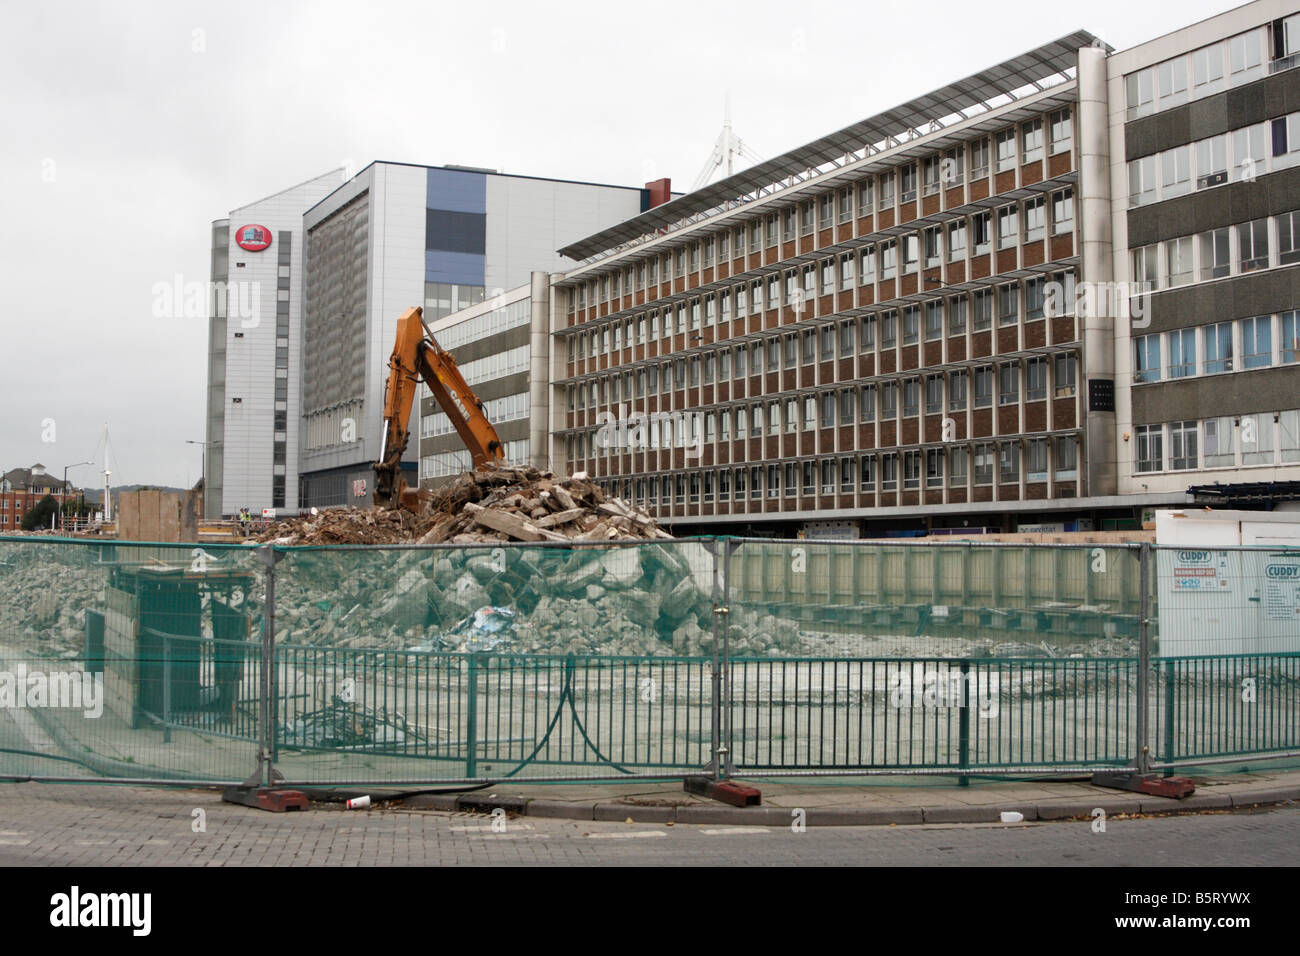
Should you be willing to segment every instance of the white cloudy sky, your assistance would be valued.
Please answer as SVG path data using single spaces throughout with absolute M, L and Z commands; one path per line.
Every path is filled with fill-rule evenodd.
M 665 174 L 682 190 L 695 179 L 721 127 L 724 96 L 730 94 L 735 132 L 765 159 L 1080 27 L 1121 49 L 1228 8 L 1224 0 L 1192 0 L 1176 5 L 1103 0 L 1084 5 L 1026 0 L 989 4 L 667 0 L 656 4 L 582 3 L 312 2 L 82 2 L 0 2 L 0 292 L 0 468 L 43 462 L 52 473 L 96 455 L 105 421 L 111 426 L 115 483 L 192 484 L 199 477 L 205 425 L 206 319 L 152 317 L 152 287 L 161 280 L 208 281 L 208 223 L 231 209 L 348 162 L 357 169 L 373 159 L 486 166 L 523 174 L 635 185 Z M 95 468 L 80 468 L 70 476 L 93 484 Z

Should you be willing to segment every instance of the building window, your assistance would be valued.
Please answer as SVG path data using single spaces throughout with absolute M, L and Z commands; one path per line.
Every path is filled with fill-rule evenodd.
M 815 490 L 814 462 L 809 461 L 802 462 L 802 493 L 805 495 L 812 495 Z
M 1019 385 L 1020 371 L 1018 365 L 1013 363 L 1008 363 L 999 367 L 999 404 L 1005 405 L 1017 402 L 1019 398 Z
M 991 212 L 978 213 L 971 217 L 972 238 L 974 255 L 984 255 L 990 251 L 991 235 Z
M 1142 425 L 1135 428 L 1137 445 L 1136 462 L 1136 472 L 1141 473 L 1157 472 L 1163 470 L 1163 425 Z
M 967 296 L 961 295 L 949 299 L 947 304 L 949 331 L 951 336 L 963 335 L 967 327 Z
M 1068 151 L 1071 147 L 1072 141 L 1072 121 L 1070 109 L 1068 107 L 1049 113 L 1050 151 L 1052 155 Z
M 1072 233 L 1074 228 L 1074 199 L 1072 190 L 1068 189 L 1052 193 L 1053 211 L 1052 215 L 1053 227 L 1053 235 L 1060 235 Z
M 1129 191 L 1129 207 L 1136 207 L 1156 201 L 1156 156 L 1152 155 L 1131 161 L 1128 165 Z
M 873 491 L 875 487 L 876 476 L 875 473 L 875 459 L 873 455 L 862 455 L 859 459 L 860 490 L 865 491 Z
M 1020 462 L 1020 450 L 1017 442 L 1012 441 L 999 444 L 999 483 L 1004 484 L 1013 484 L 1019 482 Z
M 1281 314 L 1281 331 L 1280 354 L 1282 363 L 1296 363 L 1300 357 L 1300 311 L 1293 310 Z
M 1232 325 L 1228 321 L 1204 327 L 1205 356 L 1206 362 L 1205 368 L 1206 374 L 1214 374 L 1233 370 L 1233 342 Z
M 1272 316 L 1258 316 L 1240 320 L 1242 348 L 1242 368 L 1246 369 L 1266 367 L 1272 365 Z
M 897 489 L 897 453 L 883 453 L 880 460 L 881 482 L 881 491 L 893 491 Z
M 1021 129 L 1023 141 L 1023 164 L 1041 161 L 1043 154 L 1043 126 L 1040 118 L 1022 124 Z
M 1026 201 L 1024 208 L 1025 231 L 1024 242 L 1037 242 L 1042 240 L 1046 233 L 1046 223 L 1045 200 L 1041 197 Z
M 970 163 L 972 180 L 985 178 L 989 175 L 990 155 L 990 145 L 988 139 L 982 138 L 970 144 Z
M 1019 286 L 1013 283 L 999 286 L 997 290 L 998 296 L 998 305 L 999 325 L 1008 325 L 1015 324 L 1019 317 Z
M 926 301 L 925 308 L 925 341 L 935 341 L 943 336 L 943 302 L 939 299 Z
M 778 497 L 780 493 L 780 466 L 776 464 L 771 464 L 767 466 L 767 498 L 774 498 Z
M 1166 333 L 1169 356 L 1168 373 L 1170 379 L 1196 375 L 1196 329 L 1183 329 Z
M 1273 417 L 1271 413 L 1259 413 L 1252 415 L 1243 415 L 1241 433 L 1242 465 L 1265 465 L 1274 463 L 1273 446 Z
M 1229 467 L 1235 465 L 1235 453 L 1233 445 L 1234 425 L 1232 417 L 1219 417 L 1206 420 L 1202 424 L 1204 443 L 1204 468 Z
M 1168 277 L 1168 285 L 1172 287 L 1192 282 L 1194 273 L 1193 262 L 1193 242 L 1191 236 L 1169 240 L 1165 245 L 1166 253 L 1166 269 Z
M 885 382 L 881 388 L 881 417 L 886 420 L 891 420 L 897 418 L 898 390 L 898 384 L 894 382 Z
M 994 447 L 991 443 L 982 443 L 975 446 L 973 480 L 975 485 L 991 485 L 993 481 Z
M 941 258 L 941 248 L 942 226 L 925 229 L 923 233 L 925 268 L 931 268 L 940 264 Z
M 796 464 L 792 462 L 787 462 L 784 467 L 784 493 L 786 497 L 793 497 L 796 493 L 798 489 L 796 468 Z
M 963 260 L 966 255 L 967 229 L 965 220 L 957 220 L 948 226 L 948 233 L 949 262 L 955 262 Z
M 990 407 L 992 403 L 993 377 L 993 370 L 990 365 L 976 369 L 974 374 L 975 382 L 975 408 Z
M 1047 359 L 1040 357 L 1036 357 L 1026 360 L 1026 401 L 1042 400 L 1046 398 L 1047 386 Z
M 910 417 L 917 415 L 919 410 L 920 379 L 908 379 L 903 384 L 903 415 Z
M 1055 479 L 1059 481 L 1076 480 L 1077 476 L 1078 439 L 1074 436 L 1056 437 L 1055 442 L 1056 461 L 1055 466 Z
M 1200 279 L 1203 281 L 1208 279 L 1224 277 L 1230 274 L 1229 229 L 1224 227 L 1199 234 L 1198 239 L 1200 258 Z
M 907 163 L 899 168 L 900 184 L 900 201 L 904 203 L 911 202 L 916 199 L 917 181 L 916 163 Z
M 998 248 L 1002 249 L 1015 245 L 1017 241 L 1018 221 L 1017 209 L 1015 205 L 1002 207 L 998 211 Z
M 996 171 L 1001 172 L 1015 168 L 1017 154 L 1015 129 L 1012 127 L 995 134 L 996 162 Z
M 1198 423 L 1194 421 L 1172 422 L 1169 427 L 1170 439 L 1170 470 L 1192 470 L 1198 467 L 1197 441 L 1198 437 Z
M 908 451 L 903 454 L 904 490 L 917 490 L 920 486 L 922 460 L 920 451 Z
M 967 485 L 969 465 L 969 451 L 964 447 L 954 447 L 949 450 L 949 477 L 951 487 L 961 488 Z
M 988 289 L 980 289 L 975 292 L 973 302 L 974 306 L 973 331 L 977 332 L 990 329 L 992 324 L 993 304 L 993 291 Z
M 919 340 L 920 313 L 918 308 L 914 305 L 903 307 L 903 345 L 915 345 Z
M 936 155 L 924 159 L 922 165 L 922 186 L 924 195 L 930 195 L 937 194 L 940 188 L 941 174 L 941 158 Z
M 949 411 L 966 411 L 967 403 L 968 373 L 964 371 L 955 371 L 950 374 L 949 383 Z
M 1261 219 L 1237 225 L 1239 252 L 1239 271 L 1243 273 L 1269 267 L 1268 235 L 1267 220 Z
M 1026 444 L 1026 482 L 1046 482 L 1048 475 L 1048 440 L 1045 438 L 1029 439 Z
M 1160 336 L 1156 334 L 1136 337 L 1134 340 L 1135 352 L 1134 380 L 1139 383 L 1160 381 L 1161 374 Z
M 927 376 L 925 383 L 925 410 L 927 414 L 937 414 L 943 410 L 943 379 L 941 375 Z
M 1300 261 L 1300 211 L 1293 211 L 1275 217 L 1278 235 L 1279 255 L 1279 264 L 1284 265 L 1293 264 Z

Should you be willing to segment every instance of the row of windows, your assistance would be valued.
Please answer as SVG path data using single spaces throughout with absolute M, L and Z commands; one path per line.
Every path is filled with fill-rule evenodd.
M 530 413 L 530 395 L 527 391 L 482 402 L 484 413 L 490 422 L 496 424 L 528 417 Z M 455 429 L 445 412 L 439 411 L 423 417 L 421 423 L 421 438 L 427 438 L 454 433 Z
M 468 362 L 458 366 L 459 370 L 466 382 L 471 385 L 530 370 L 530 345 L 523 345 Z
M 1248 83 L 1265 75 L 1264 50 L 1268 49 L 1270 57 L 1269 72 L 1294 66 L 1293 56 L 1300 50 L 1300 13 L 1171 59 L 1125 76 L 1128 121 Z
M 463 321 L 437 331 L 436 336 L 439 343 L 445 350 L 452 350 L 471 342 L 530 323 L 531 300 L 525 298 L 478 316 Z
M 570 298 L 570 311 L 608 302 L 662 281 L 685 275 L 744 254 L 757 252 L 765 245 L 769 247 L 857 218 L 895 209 L 896 202 L 914 202 L 919 193 L 926 196 L 964 184 L 967 179 L 983 179 L 1021 164 L 1041 161 L 1044 155 L 1070 151 L 1073 140 L 1073 123 L 1070 109 L 1066 107 L 958 146 L 863 179 L 856 184 L 829 191 L 739 227 L 717 233 L 641 263 L 576 285 Z
M 836 341 L 841 358 L 874 350 L 878 339 L 881 348 L 892 349 L 900 343 L 906 345 L 943 338 L 945 327 L 949 336 L 988 330 L 996 317 L 998 325 L 1014 325 L 1022 319 L 1034 320 L 1053 315 L 1073 315 L 1075 300 L 1075 274 L 1067 272 L 1034 277 L 944 298 L 937 297 L 899 309 L 883 309 L 858 318 L 843 319 L 837 324 L 833 321 L 801 333 L 815 342 L 803 345 L 804 362 L 812 362 L 819 353 L 823 361 L 836 357 Z M 659 309 L 571 336 L 568 341 L 575 360 L 606 355 L 617 357 L 622 350 L 673 335 L 673 310 L 667 308 L 661 317 Z M 729 292 L 691 300 L 689 321 L 686 302 L 676 309 L 676 334 L 698 329 L 697 322 L 702 302 L 705 327 L 714 324 L 713 316 L 721 311 L 723 322 L 730 319 Z M 786 334 L 787 368 L 795 364 L 799 346 L 790 344 L 800 333 Z M 737 289 L 739 314 L 744 314 L 743 286 Z M 776 337 L 769 339 L 769 349 L 777 349 Z M 757 353 L 762 343 L 752 343 L 749 348 Z M 755 371 L 761 370 L 761 358 L 756 355 Z M 815 343 L 820 335 L 821 348 Z
M 1142 206 L 1225 184 L 1231 181 L 1254 181 L 1259 175 L 1293 166 L 1300 161 L 1300 112 L 1189 143 L 1128 162 L 1129 192 L 1129 208 Z
M 798 495 L 874 493 L 950 487 L 959 488 L 1000 484 L 1019 484 L 1022 474 L 1027 483 L 1047 482 L 1049 474 L 1057 481 L 1076 481 L 1078 474 L 1078 440 L 1074 435 L 936 448 L 867 454 L 623 479 L 620 486 L 623 496 L 651 506 L 701 502 L 786 497 Z M 618 493 L 620 481 L 614 478 L 603 482 L 609 491 Z
M 474 470 L 470 454 L 466 449 L 429 456 L 420 458 L 419 479 L 450 477 Z M 507 464 L 511 466 L 527 466 L 530 462 L 530 439 L 504 442 L 504 450 Z
M 1135 470 L 1136 474 L 1243 466 L 1265 466 L 1300 462 L 1300 410 L 1289 410 L 1276 413 L 1271 412 L 1139 426 L 1135 428 Z
M 430 322 L 466 308 L 480 304 L 485 300 L 485 288 L 480 286 L 425 282 L 424 319 Z
M 1143 290 L 1157 290 L 1275 267 L 1300 263 L 1300 211 L 1291 211 L 1268 219 L 1263 218 L 1154 243 L 1130 250 L 1133 280 L 1144 283 Z
M 1050 382 L 1048 359 L 1039 357 L 1013 363 L 870 384 L 715 409 L 641 414 L 627 419 L 633 436 L 625 445 L 601 443 L 599 428 L 568 436 L 570 459 L 636 450 L 665 448 L 757 437 L 888 420 L 925 414 L 959 413 L 993 406 L 1017 404 L 1023 395 L 1026 402 L 1075 396 L 1077 365 L 1074 355 L 1058 355 L 1052 359 Z
M 567 387 L 569 411 L 599 408 L 670 391 L 732 381 L 744 378 L 751 358 L 752 366 L 751 375 L 763 372 L 763 342 L 756 342 L 748 347 L 724 348 L 712 352 L 640 367 L 635 370 L 595 377 Z M 1055 359 L 1058 381 L 1068 381 L 1072 392 L 1074 381 L 1074 356 L 1060 353 Z M 776 338 L 767 341 L 768 372 L 779 370 L 781 358 Z M 816 360 L 817 331 L 809 330 L 802 337 L 805 348 L 805 362 Z M 840 342 L 851 347 L 856 320 L 846 320 L 840 326 Z M 798 338 L 789 335 L 785 340 L 787 368 L 793 367 Z M 833 348 L 835 325 L 823 327 L 823 348 Z M 1026 368 L 1037 369 L 1046 359 L 1027 359 Z M 960 370 L 949 375 L 963 381 L 968 373 Z M 1032 387 L 1028 390 L 1031 400 L 1045 396 L 1035 395 Z M 832 337 L 830 345 L 825 342 L 828 331 Z M 982 370 L 976 369 L 974 375 L 979 380 Z M 1019 363 L 1008 363 L 1006 367 L 1014 367 Z
M 1171 379 L 1296 363 L 1300 358 L 1300 313 L 1294 310 L 1278 314 L 1244 318 L 1234 321 L 1134 337 L 1134 380 L 1139 383 L 1160 381 L 1163 377 Z
M 710 326 L 785 305 L 799 309 L 813 297 L 865 286 L 940 265 L 945 258 L 950 262 L 963 261 L 970 255 L 986 255 L 995 243 L 998 250 L 1022 243 L 1042 241 L 1048 230 L 1048 197 L 1041 196 L 992 210 L 986 211 L 846 253 L 703 295 L 578 335 L 577 357 L 585 356 L 589 338 L 592 348 L 608 349 L 608 331 L 612 328 L 615 342 L 619 342 L 620 327 L 626 325 L 629 345 L 632 323 L 637 322 L 638 341 L 645 342 L 645 319 L 649 318 L 651 339 L 657 338 L 662 315 L 662 335 L 671 335 L 675 324 L 678 333 Z M 1074 190 L 1064 189 L 1051 194 L 1051 235 L 1072 234 L 1074 227 Z

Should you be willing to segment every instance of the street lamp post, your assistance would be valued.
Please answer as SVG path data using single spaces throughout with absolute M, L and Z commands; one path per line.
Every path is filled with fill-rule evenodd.
M 208 487 L 206 477 L 207 447 L 209 443 L 205 441 L 186 440 L 186 444 L 194 444 L 202 446 L 201 478 L 203 485 L 203 492 L 200 500 L 204 503 L 203 511 L 206 518 L 206 501 L 208 494 Z
M 65 465 L 63 472 L 63 483 L 61 488 L 60 505 L 60 525 L 61 529 L 65 527 L 66 517 L 64 513 L 64 506 L 66 502 L 67 486 L 67 474 L 69 469 L 86 465 L 95 464 L 92 460 L 83 462 Z

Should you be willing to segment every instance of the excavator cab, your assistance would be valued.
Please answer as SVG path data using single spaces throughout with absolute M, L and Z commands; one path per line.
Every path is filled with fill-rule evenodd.
M 401 460 L 408 444 L 410 414 L 419 381 L 425 382 L 469 450 L 475 470 L 497 467 L 504 459 L 504 447 L 495 429 L 486 416 L 483 406 L 458 369 L 452 355 L 441 348 L 424 322 L 421 308 L 415 306 L 405 311 L 399 319 L 385 392 L 384 415 L 385 426 L 379 459 L 374 466 L 376 477 L 374 500 L 377 506 L 392 509 L 400 506 L 412 511 L 420 511 L 420 492 L 407 486 L 401 471 Z

